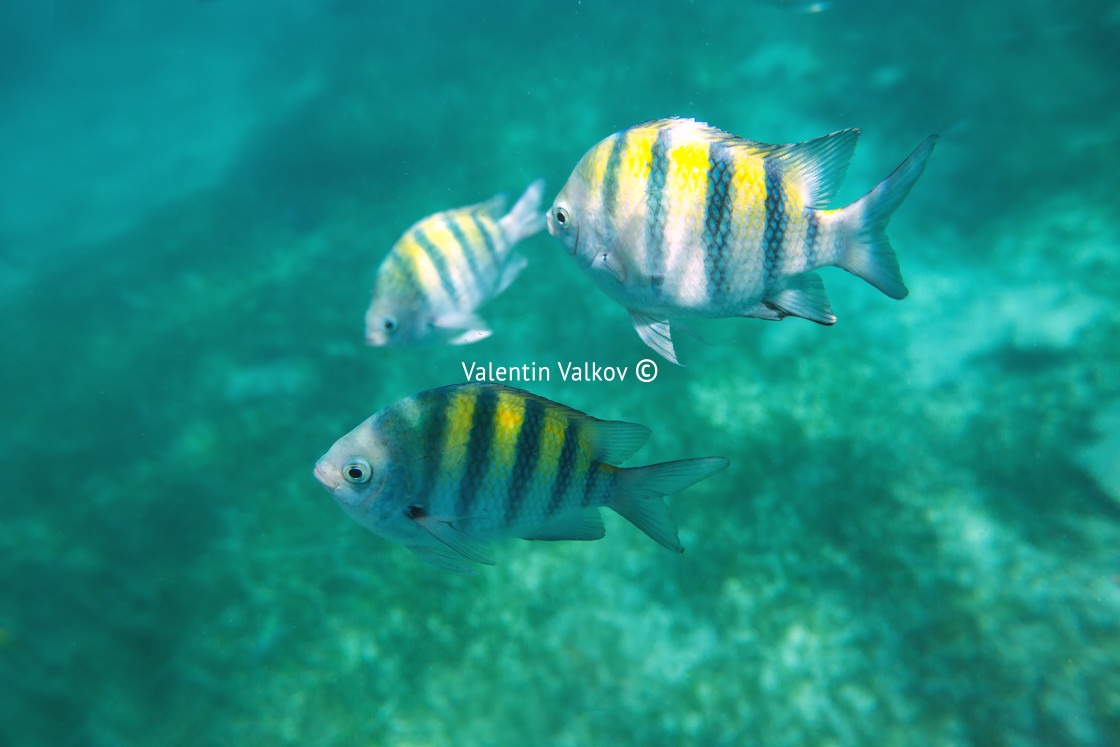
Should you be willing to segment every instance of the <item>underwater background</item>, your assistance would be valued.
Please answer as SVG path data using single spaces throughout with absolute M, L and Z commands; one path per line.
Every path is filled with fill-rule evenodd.
M 1120 169 L 1120 4 L 1049 0 L 750 2 L 364 2 L 360 0 L 4 1 L 0 7 L 0 737 L 2 745 L 579 745 L 1116 744 L 1120 739 L 1120 241 L 1116 196 Z M 635 335 L 624 310 L 599 293 L 546 232 L 519 245 L 530 265 L 508 291 L 481 311 L 496 333 L 474 346 L 385 351 L 362 344 L 362 317 L 378 262 L 414 219 L 547 179 L 546 206 L 589 146 L 628 125 L 664 116 L 691 116 L 752 140 L 790 143 L 857 126 L 864 134 L 834 206 L 846 205 L 880 181 L 929 133 L 942 136 L 924 174 L 888 229 L 911 294 L 899 303 L 839 269 L 822 271 L 839 323 L 720 319 L 677 341 L 684 368 L 659 360 Z M 381 407 L 424 389 L 464 381 L 462 363 L 550 366 L 552 379 L 525 388 L 593 415 L 649 425 L 653 436 L 627 465 L 714 454 L 729 457 L 731 467 L 669 500 L 687 553 L 668 553 L 611 511 L 602 542 L 502 543 L 498 565 L 473 578 L 439 571 L 347 519 L 312 476 L 313 462 L 339 437 Z M 654 357 L 661 371 L 650 384 L 560 381 L 556 362 L 633 366 Z

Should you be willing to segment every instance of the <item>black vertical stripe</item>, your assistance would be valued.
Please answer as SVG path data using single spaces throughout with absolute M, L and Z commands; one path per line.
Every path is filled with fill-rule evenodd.
M 540 460 L 540 431 L 544 416 L 544 407 L 539 401 L 527 397 L 524 401 L 524 409 L 521 427 L 515 449 L 515 459 L 507 490 L 506 511 L 506 524 L 512 524 L 515 520 L 525 497 L 526 487 L 530 480 L 534 476 Z
M 444 215 L 444 221 L 445 225 L 459 246 L 461 254 L 466 260 L 472 280 L 472 284 L 476 287 L 481 287 L 481 277 L 474 253 L 473 248 L 469 243 L 466 236 L 461 229 L 457 221 L 451 215 Z
M 814 210 L 810 208 L 807 212 L 807 228 L 805 240 L 805 247 L 806 263 L 809 268 L 815 268 L 817 265 L 817 259 L 816 254 L 817 248 L 816 244 L 819 227 L 819 214 Z
M 610 150 L 608 155 L 603 177 L 603 215 L 614 216 L 616 211 L 619 188 L 619 174 L 622 155 L 626 150 L 628 131 L 622 131 L 610 137 Z
M 420 480 L 416 487 L 413 501 L 424 506 L 433 490 L 440 465 L 438 455 L 443 445 L 446 426 L 446 412 L 449 401 L 448 392 L 441 390 L 438 398 L 429 395 L 418 401 L 417 405 L 423 413 L 419 426 L 419 442 L 436 453 L 436 457 L 420 471 Z
M 461 300 L 458 296 L 446 261 L 442 254 L 423 229 L 417 229 L 416 234 L 416 241 L 429 257 L 436 269 L 442 287 L 452 301 L 457 302 Z
M 568 416 L 564 432 L 564 440 L 558 460 L 556 479 L 553 483 L 548 503 L 545 510 L 545 518 L 551 518 L 559 512 L 573 475 L 578 444 L 578 427 L 573 418 Z
M 768 156 L 763 159 L 764 166 L 766 194 L 765 198 L 765 229 L 763 239 L 763 247 L 765 255 L 764 267 L 768 280 L 767 287 L 772 286 L 779 274 L 784 230 L 786 221 L 784 200 L 782 195 L 781 174 L 778 165 Z
M 471 219 L 477 229 L 483 238 L 485 246 L 495 269 L 500 272 L 502 265 L 499 255 L 498 248 L 492 236 L 478 216 L 472 214 Z
M 489 452 L 494 434 L 494 417 L 497 404 L 498 394 L 490 388 L 480 387 L 466 390 L 474 399 L 471 427 L 467 447 L 463 457 L 464 468 L 460 482 L 453 513 L 456 518 L 462 518 L 478 513 L 474 508 L 481 482 L 489 464 Z
M 406 284 L 408 289 L 415 291 L 421 297 L 426 297 L 425 289 L 422 287 L 417 269 L 408 262 L 400 251 L 394 251 L 386 261 L 387 266 L 391 261 L 393 268 L 391 272 L 402 280 Z M 378 280 L 380 281 L 380 270 Z
M 723 144 L 713 143 L 709 147 L 705 221 L 702 239 L 707 283 L 707 298 L 714 307 L 719 307 L 725 297 L 728 286 L 727 270 L 724 259 L 730 225 L 732 201 L 729 194 L 734 172 L 733 154 Z
M 657 281 L 663 277 L 667 222 L 669 206 L 665 187 L 669 169 L 668 154 L 670 133 L 667 127 L 659 130 L 651 149 L 651 165 L 646 187 L 647 230 L 646 235 L 646 266 L 649 270 L 649 277 L 655 298 L 661 295 L 661 283 Z
M 601 464 L 596 462 L 592 464 L 585 477 L 580 506 L 585 507 L 591 505 L 602 474 L 602 468 Z

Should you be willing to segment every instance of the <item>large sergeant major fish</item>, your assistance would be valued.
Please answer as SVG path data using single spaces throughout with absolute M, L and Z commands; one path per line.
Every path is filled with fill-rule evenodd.
M 928 137 L 894 172 L 865 196 L 843 209 L 826 209 L 847 169 L 860 131 L 851 128 L 802 143 L 775 146 L 740 138 L 691 119 L 672 118 L 648 122 L 617 133 L 596 144 L 581 158 L 547 215 L 548 230 L 606 294 L 626 308 L 641 339 L 672 362 L 677 362 L 670 331 L 671 318 L 744 316 L 772 320 L 796 315 L 828 326 L 835 322 L 823 284 L 814 270 L 831 264 L 865 279 L 891 298 L 902 299 L 908 292 L 884 228 L 921 173 L 937 137 Z
M 505 216 L 505 197 L 500 195 L 480 204 L 436 213 L 415 223 L 396 242 L 379 267 L 370 304 L 365 315 L 365 341 L 372 346 L 407 346 L 438 342 L 463 345 L 486 338 L 493 332 L 475 310 L 504 291 L 527 265 L 524 257 L 512 251 L 515 244 L 543 230 L 544 222 L 539 210 L 545 182 L 535 180 Z
M 727 466 L 729 460 L 719 457 L 690 459 L 630 468 L 616 466 L 644 444 L 650 429 L 637 424 L 601 420 L 524 391 L 495 384 L 461 384 L 425 391 L 384 408 L 336 442 L 314 467 L 314 475 L 355 522 L 389 540 L 406 546 L 424 560 L 445 569 L 471 574 L 470 562 L 492 564 L 489 541 L 510 538 L 537 540 L 597 540 L 606 534 L 598 508 L 609 506 L 666 548 L 682 553 L 677 529 L 662 496 L 679 491 Z

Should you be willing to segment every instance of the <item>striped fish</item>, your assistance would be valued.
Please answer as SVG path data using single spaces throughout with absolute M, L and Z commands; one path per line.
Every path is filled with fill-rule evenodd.
M 503 215 L 506 199 L 500 195 L 480 204 L 436 213 L 416 223 L 395 243 L 378 269 L 371 302 L 365 316 L 365 343 L 374 346 L 403 346 L 437 342 L 460 344 L 475 342 L 492 334 L 487 324 L 475 312 L 478 307 L 502 293 L 526 266 L 525 258 L 511 251 L 517 242 L 543 230 L 543 216 L 538 212 L 545 182 L 534 180 L 508 214 Z
M 617 467 L 646 441 L 650 429 L 640 425 L 598 419 L 524 391 L 495 384 L 461 384 L 425 391 L 384 408 L 338 441 L 315 465 L 314 475 L 355 521 L 383 537 L 404 545 L 429 562 L 449 570 L 471 573 L 468 561 L 493 565 L 489 541 L 510 538 L 538 540 L 597 540 L 605 535 L 599 507 L 611 507 L 669 550 L 683 552 L 672 517 L 661 496 L 677 492 L 727 466 L 728 460 L 718 457 L 690 459 L 632 468 Z
M 860 132 L 852 128 L 799 144 L 770 145 L 739 138 L 690 119 L 665 119 L 639 125 L 607 137 L 583 156 L 546 216 L 549 231 L 603 291 L 626 308 L 642 341 L 676 363 L 669 318 L 742 316 L 773 320 L 796 315 L 828 326 L 835 322 L 822 281 L 813 270 L 831 265 L 850 271 L 897 300 L 908 295 L 885 226 L 924 169 L 937 137 L 928 137 L 899 168 L 865 196 L 843 209 L 826 209 L 846 171 Z

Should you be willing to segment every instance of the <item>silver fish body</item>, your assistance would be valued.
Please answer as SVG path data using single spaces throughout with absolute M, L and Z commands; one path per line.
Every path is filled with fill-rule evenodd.
M 424 559 L 449 571 L 470 572 L 468 561 L 492 565 L 490 541 L 511 538 L 546 540 L 596 540 L 605 534 L 598 508 L 611 507 L 668 549 L 681 552 L 675 525 L 661 496 L 677 492 L 727 466 L 726 458 L 689 459 L 635 468 L 622 468 L 617 465 L 642 445 L 650 433 L 644 426 L 616 421 L 603 421 L 524 391 L 495 384 L 461 384 L 422 392 L 384 408 L 335 443 L 315 465 L 314 475 L 356 522 L 385 538 L 404 545 Z
M 833 264 L 867 280 L 893 299 L 908 294 L 885 231 L 888 220 L 920 175 L 937 137 L 927 138 L 896 171 L 860 200 L 840 210 L 826 209 L 844 175 L 860 132 L 848 129 L 800 144 L 771 145 L 743 139 L 689 119 L 665 119 L 642 124 L 612 135 L 594 146 L 579 162 L 546 216 L 548 228 L 583 270 L 607 295 L 628 309 L 640 338 L 668 359 L 677 362 L 669 328 L 671 318 L 746 316 L 777 321 L 792 314 L 827 325 L 836 322 L 817 269 Z
M 480 306 L 503 292 L 526 266 L 525 258 L 513 251 L 514 245 L 544 229 L 543 216 L 538 212 L 545 183 L 535 180 L 509 212 L 503 215 L 506 200 L 501 195 L 481 204 L 439 212 L 415 223 L 399 238 L 379 267 L 369 307 L 365 315 L 365 341 L 372 346 L 407 346 L 435 343 L 467 344 L 491 335 L 490 327 L 475 312 Z

